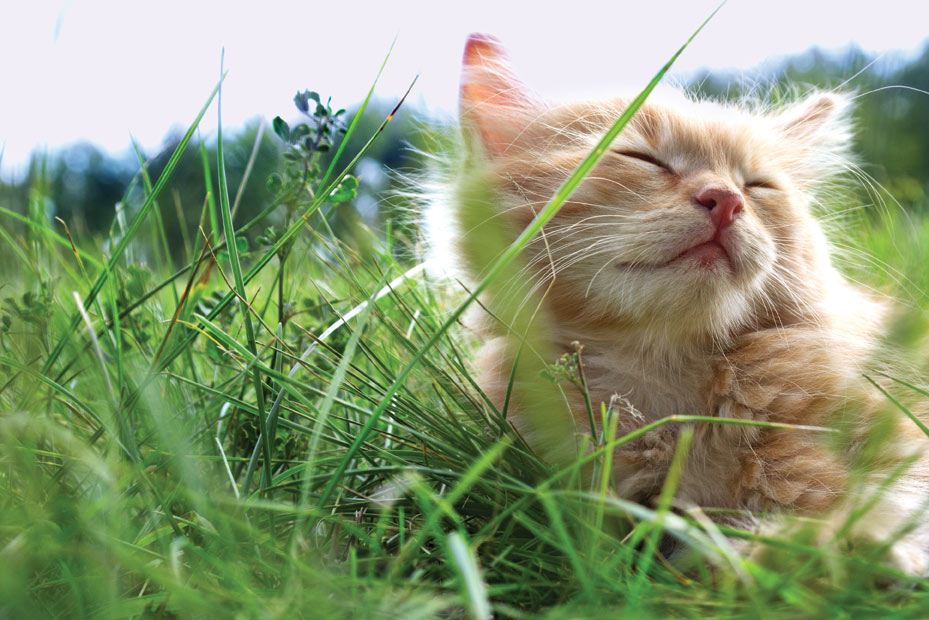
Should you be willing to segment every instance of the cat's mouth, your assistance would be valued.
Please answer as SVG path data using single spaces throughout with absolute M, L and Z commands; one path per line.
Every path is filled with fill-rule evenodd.
M 705 266 L 709 266 L 720 260 L 730 261 L 728 252 L 719 240 L 714 238 L 710 240 L 696 245 L 686 250 L 669 262 L 673 263 L 683 259 L 692 259 Z
M 666 265 L 673 265 L 684 262 L 695 264 L 701 268 L 709 269 L 718 264 L 724 263 L 733 266 L 729 249 L 723 241 L 718 231 L 713 237 L 706 241 L 701 242 L 691 246 L 680 253 L 669 261 Z
M 725 243 L 718 233 L 709 239 L 689 246 L 664 262 L 657 262 L 649 264 L 637 263 L 620 263 L 620 266 L 629 269 L 643 268 L 650 269 L 669 267 L 685 264 L 708 270 L 717 265 L 726 265 L 732 270 L 735 266 L 728 243 Z

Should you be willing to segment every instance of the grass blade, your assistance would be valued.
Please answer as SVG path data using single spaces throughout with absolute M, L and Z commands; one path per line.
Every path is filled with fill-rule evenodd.
M 549 201 L 491 268 L 487 274 L 464 301 L 429 339 L 418 354 L 406 365 L 386 391 L 379 404 L 347 452 L 321 496 L 320 506 L 328 501 L 338 481 L 359 448 L 390 403 L 393 397 L 428 350 L 434 346 L 461 317 L 465 311 L 478 297 L 520 253 L 556 213 L 607 150 L 609 146 L 645 101 L 676 60 L 719 9 L 715 10 L 650 81 L 646 87 L 630 104 Z
M 230 206 L 223 154 L 222 121 L 222 80 L 219 82 L 217 113 L 218 117 L 217 138 L 217 167 L 221 212 L 224 235 L 227 242 L 227 250 L 233 276 L 235 289 L 239 299 L 250 353 L 256 357 L 258 353 L 253 325 L 240 264 Z M 265 414 L 264 389 L 258 367 L 253 367 L 252 374 L 259 415 L 263 428 L 263 444 L 264 456 L 260 486 L 263 490 L 271 481 L 272 438 L 270 431 L 270 420 Z M 224 49 L 221 60 L 221 76 L 224 56 Z
M 90 308 L 102 288 L 109 273 L 111 273 L 153 206 L 157 197 L 163 189 L 178 163 L 199 123 L 218 92 L 222 82 L 221 78 L 170 157 L 158 180 L 147 197 L 139 211 L 133 219 L 126 232 L 120 239 L 113 251 L 104 271 L 100 275 L 83 302 L 83 306 L 85 310 Z M 42 367 L 42 374 L 47 374 L 57 360 L 72 335 L 81 321 L 80 312 L 75 312 L 69 326 L 59 339 L 56 345 L 49 355 Z

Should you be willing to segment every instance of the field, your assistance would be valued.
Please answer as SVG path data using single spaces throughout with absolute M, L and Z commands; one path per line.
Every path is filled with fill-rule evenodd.
M 590 452 L 560 469 L 538 460 L 476 386 L 470 361 L 477 342 L 457 321 L 480 288 L 493 285 L 585 173 L 583 166 L 473 291 L 434 277 L 422 262 L 418 234 L 410 222 L 377 230 L 356 220 L 349 237 L 337 227 L 339 209 L 359 194 L 354 168 L 395 115 L 365 130 L 375 112 L 362 104 L 354 114 L 335 110 L 308 90 L 294 100 L 309 119 L 304 127 L 275 120 L 273 131 L 287 146 L 283 165 L 270 182 L 275 201 L 249 218 L 235 217 L 237 188 L 227 184 L 221 132 L 213 163 L 194 139 L 200 116 L 221 106 L 216 88 L 160 173 L 151 179 L 143 166 L 133 181 L 138 207 L 118 213 L 106 234 L 78 234 L 47 215 L 47 188 L 36 180 L 23 203 L 1 205 L 0 459 L 0 618 L 125 618 L 734 617 L 927 617 L 929 592 L 924 582 L 897 573 L 880 562 L 882 549 L 850 548 L 842 539 L 815 544 L 816 522 L 801 522 L 789 536 L 774 538 L 716 527 L 706 519 L 671 511 L 676 476 L 670 475 L 657 508 L 626 503 L 609 492 L 611 450 L 632 437 L 597 437 Z M 917 384 L 926 367 L 929 219 L 879 189 L 868 189 L 852 200 L 874 203 L 870 209 L 822 207 L 849 277 L 901 300 L 889 341 L 910 373 L 895 378 Z M 205 162 L 197 225 L 185 229 L 180 252 L 168 241 L 169 198 L 163 192 L 184 151 L 200 151 Z M 671 565 L 659 551 L 663 536 L 678 537 L 691 545 L 688 567 Z M 726 536 L 768 546 L 762 563 L 737 555 Z M 901 384 L 902 400 L 926 397 Z M 903 417 L 907 412 L 888 401 L 888 411 Z M 688 455 L 681 440 L 677 465 Z

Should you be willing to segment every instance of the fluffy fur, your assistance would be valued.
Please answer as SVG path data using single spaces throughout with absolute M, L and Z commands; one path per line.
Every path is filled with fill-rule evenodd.
M 862 377 L 863 367 L 873 355 L 884 319 L 884 303 L 848 283 L 832 266 L 827 240 L 809 208 L 818 188 L 845 169 L 850 133 L 847 99 L 822 91 L 782 110 L 747 109 L 710 102 L 646 103 L 575 193 L 527 250 L 524 268 L 482 301 L 492 311 L 540 302 L 548 356 L 574 351 L 580 343 L 590 397 L 595 405 L 621 395 L 627 415 L 621 416 L 620 434 L 669 415 L 693 414 L 814 426 L 833 425 L 837 415 L 852 422 L 852 444 L 860 444 L 881 401 Z M 488 217 L 474 216 L 473 195 L 490 196 L 496 228 L 511 239 L 527 225 L 628 104 L 624 98 L 555 105 L 536 100 L 511 71 L 497 40 L 474 34 L 466 45 L 461 91 L 461 120 L 467 152 L 454 181 L 453 197 L 462 261 L 475 278 L 490 261 L 479 252 Z M 679 506 L 709 506 L 761 513 L 788 511 L 819 515 L 843 523 L 848 464 L 814 432 L 705 424 L 699 425 L 677 496 Z M 676 427 L 665 426 L 616 452 L 616 493 L 647 504 L 659 493 L 676 443 Z M 853 529 L 853 535 L 880 543 L 911 521 L 926 499 L 926 460 L 919 460 Z M 574 437 L 549 433 L 532 404 L 530 380 L 518 377 L 507 412 L 511 422 L 535 448 L 550 458 L 590 430 L 581 391 L 568 387 L 563 391 L 573 417 Z M 480 360 L 482 388 L 501 406 L 514 359 L 511 334 L 499 321 L 488 321 Z M 929 532 L 920 524 L 889 551 L 890 562 L 911 574 L 929 571 Z M 894 464 L 921 450 L 927 441 L 907 423 L 896 426 L 895 452 L 874 465 L 874 489 Z

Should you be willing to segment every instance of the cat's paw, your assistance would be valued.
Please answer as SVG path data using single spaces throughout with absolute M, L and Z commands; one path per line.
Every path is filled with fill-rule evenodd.
M 757 539 L 742 541 L 738 548 L 741 553 L 755 563 L 767 568 L 782 571 L 788 566 L 801 562 L 808 563 L 811 557 L 819 557 L 822 561 L 833 564 L 839 559 L 852 557 L 857 558 L 858 564 L 848 564 L 849 568 L 860 564 L 861 559 L 869 563 L 877 563 L 912 578 L 923 578 L 929 576 L 929 545 L 922 535 L 911 533 L 890 543 L 887 536 L 893 536 L 879 527 L 853 527 L 849 532 L 845 524 L 847 516 L 840 512 L 835 512 L 822 520 L 784 518 L 769 518 L 760 523 L 755 532 Z M 881 584 L 890 585 L 898 581 L 889 570 L 876 570 L 873 577 Z M 777 542 L 782 541 L 808 548 L 809 552 L 794 552 Z
M 620 497 L 631 498 L 648 503 L 648 498 L 657 493 L 663 483 L 668 467 L 672 461 L 677 439 L 676 435 L 670 427 L 665 426 L 654 429 L 642 436 L 625 444 L 616 450 L 613 463 L 613 471 L 616 482 L 616 490 Z
M 918 542 L 905 538 L 894 543 L 887 554 L 886 560 L 887 564 L 911 577 L 929 577 L 929 549 Z

